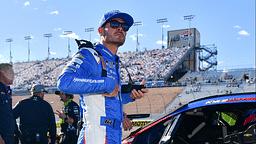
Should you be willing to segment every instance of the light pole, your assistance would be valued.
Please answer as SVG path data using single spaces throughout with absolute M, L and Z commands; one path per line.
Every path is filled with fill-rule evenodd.
M 189 46 L 190 32 L 190 26 L 192 19 L 196 16 L 194 15 L 186 15 L 188 16 L 184 16 L 184 20 L 188 20 L 189 22 L 189 28 L 188 41 L 188 46 Z
M 27 39 L 28 41 L 28 62 L 30 59 L 30 39 L 32 39 L 32 36 L 26 36 L 24 37 L 26 41 Z
M 139 22 L 135 22 L 134 25 L 135 26 L 137 26 L 137 39 L 136 48 L 136 52 L 138 52 L 139 43 L 138 38 L 138 26 L 143 24 L 141 22 L 140 20 Z
M 94 28 L 87 28 L 86 27 L 85 32 L 90 32 L 90 42 L 91 40 L 91 32 L 94 31 Z
M 64 31 L 63 33 L 65 36 L 66 34 L 68 38 L 68 59 L 70 56 L 71 51 L 70 48 L 70 37 L 68 35 L 73 33 L 71 32 L 73 31 Z
M 10 63 L 12 63 L 12 59 L 11 50 L 11 42 L 13 41 L 12 38 L 8 38 L 10 39 L 6 39 L 6 42 L 10 42 Z
M 164 19 L 157 19 L 157 23 L 162 23 L 162 50 L 164 48 L 163 45 L 163 36 L 164 38 L 163 31 L 163 23 L 166 22 L 167 22 L 167 18 L 162 18 Z
M 43 34 L 45 35 L 43 36 L 48 38 L 48 61 L 50 58 L 50 49 L 49 45 L 50 37 L 52 37 L 52 34 L 50 33 L 48 34 Z

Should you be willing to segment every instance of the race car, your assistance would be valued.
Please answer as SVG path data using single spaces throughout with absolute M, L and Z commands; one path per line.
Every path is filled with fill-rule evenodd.
M 247 143 L 254 144 L 256 143 L 256 91 L 251 93 L 244 93 L 224 95 L 218 95 L 204 98 L 192 101 L 185 105 L 172 112 L 153 121 L 131 133 L 129 136 L 122 140 L 122 144 L 220 144 L 224 143 L 239 144 Z

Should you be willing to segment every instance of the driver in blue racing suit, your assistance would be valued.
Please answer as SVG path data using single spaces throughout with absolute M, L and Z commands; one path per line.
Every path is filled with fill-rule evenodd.
M 100 37 L 100 44 L 95 45 L 94 48 L 83 47 L 79 47 L 79 51 L 74 55 L 72 59 L 67 65 L 58 79 L 58 89 L 66 93 L 79 94 L 79 99 L 80 107 L 82 107 L 83 119 L 84 124 L 79 136 L 78 143 L 90 144 L 94 143 L 107 144 L 121 144 L 123 115 L 123 104 L 132 102 L 136 99 L 142 98 L 148 91 L 147 89 L 136 90 L 134 89 L 129 93 L 121 94 L 121 83 L 119 69 L 119 58 L 116 54 L 119 47 L 124 43 L 127 31 L 133 24 L 133 18 L 128 14 L 115 10 L 104 14 L 101 20 L 98 30 Z M 102 77 L 102 71 L 106 69 L 106 77 Z

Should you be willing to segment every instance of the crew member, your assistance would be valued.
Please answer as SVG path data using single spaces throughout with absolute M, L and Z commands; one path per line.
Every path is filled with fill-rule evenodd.
M 59 95 L 60 99 L 64 104 L 63 104 L 64 106 L 61 113 L 59 110 L 55 110 L 57 111 L 54 113 L 58 115 L 60 119 L 61 129 L 61 136 L 60 143 L 63 144 L 76 144 L 77 142 L 78 137 L 76 134 L 77 127 L 77 123 L 79 119 L 79 107 L 77 103 L 73 101 L 74 95 L 72 94 L 63 93 L 63 92 L 57 90 L 54 94 Z
M 49 134 L 50 144 L 54 144 L 56 139 L 56 126 L 54 113 L 52 108 L 50 104 L 44 100 L 44 92 L 47 92 L 44 86 L 42 85 L 34 85 L 31 90 L 32 96 L 28 98 L 22 100 L 17 103 L 13 110 L 13 115 L 16 120 L 19 116 L 20 118 L 20 124 L 21 136 L 20 141 L 21 139 L 21 144 L 48 144 L 48 140 L 47 133 L 49 130 Z
M 0 66 L 0 144 L 4 143 L 7 144 L 13 144 L 14 142 L 14 137 L 15 123 L 12 112 L 12 93 L 10 87 L 10 86 L 13 82 L 14 78 L 14 72 L 12 68 L 12 65 L 8 63 L 1 63 Z

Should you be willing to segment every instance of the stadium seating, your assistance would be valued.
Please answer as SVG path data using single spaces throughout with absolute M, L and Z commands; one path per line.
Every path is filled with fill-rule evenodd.
M 255 82 L 255 69 L 246 69 L 223 71 L 217 71 L 195 72 L 190 72 L 190 74 L 182 78 L 179 83 L 168 83 L 164 82 L 164 78 L 169 76 L 180 64 L 184 60 L 191 49 L 187 47 L 180 48 L 175 47 L 168 49 L 156 49 L 148 50 L 141 52 L 126 52 L 118 53 L 122 62 L 127 68 L 134 82 L 138 84 L 145 79 L 147 87 L 175 86 L 184 86 L 190 84 L 200 83 L 204 84 L 206 83 L 210 84 L 223 82 L 227 83 L 231 82 L 233 76 L 239 84 L 243 79 L 244 74 L 248 74 L 251 79 L 247 81 Z M 69 60 L 70 59 L 65 58 L 60 59 L 55 59 L 40 61 L 22 62 L 14 63 L 13 66 L 15 74 L 15 78 L 12 87 L 12 89 L 26 90 L 30 89 L 32 84 L 40 83 L 45 85 L 48 87 L 56 87 L 56 84 L 58 77 Z M 121 78 L 121 83 L 127 83 L 129 79 L 128 74 L 124 67 L 122 65 L 120 70 Z

